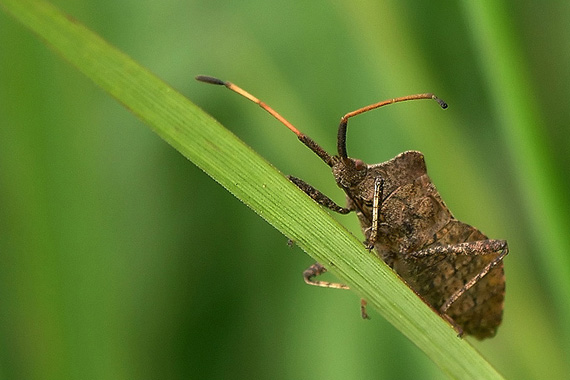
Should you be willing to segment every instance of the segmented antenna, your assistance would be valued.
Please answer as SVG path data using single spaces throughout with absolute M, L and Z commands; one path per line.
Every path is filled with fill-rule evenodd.
M 369 105 L 348 113 L 341 118 L 338 131 L 337 142 L 338 155 L 342 158 L 347 158 L 346 143 L 346 132 L 348 119 L 355 116 L 381 107 L 387 105 L 410 100 L 431 99 L 435 100 L 440 105 L 442 109 L 446 109 L 448 106 L 446 102 L 431 93 L 427 93 L 423 94 L 419 94 L 390 99 Z
M 314 152 L 328 165 L 332 167 L 333 163 L 333 160 L 330 154 L 328 153 L 313 140 L 299 131 L 288 121 L 278 113 L 266 104 L 243 89 L 230 82 L 221 80 L 220 79 L 208 76 L 198 76 L 194 79 L 203 82 L 216 85 L 222 85 L 244 97 L 257 104 L 263 109 L 269 113 L 298 136 L 299 140 Z
M 257 98 L 241 88 L 230 82 L 209 76 L 204 76 L 200 75 L 195 78 L 196 80 L 207 83 L 217 85 L 222 85 L 255 103 L 270 114 L 298 136 L 299 140 L 319 156 L 328 165 L 332 167 L 333 163 L 333 157 L 328 153 L 313 140 L 299 131 L 288 121 L 277 112 Z M 342 117 L 339 126 L 337 138 L 337 146 L 339 158 L 348 158 L 346 148 L 346 134 L 348 119 L 355 116 L 381 107 L 387 105 L 410 100 L 431 99 L 435 100 L 444 110 L 449 106 L 443 100 L 431 93 L 419 94 L 390 99 L 369 105 L 348 113 Z

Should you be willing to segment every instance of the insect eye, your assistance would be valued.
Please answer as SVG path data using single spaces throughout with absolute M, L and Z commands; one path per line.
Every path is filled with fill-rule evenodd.
M 365 165 L 363 161 L 358 159 L 354 160 L 355 168 L 359 171 L 364 169 L 365 167 Z

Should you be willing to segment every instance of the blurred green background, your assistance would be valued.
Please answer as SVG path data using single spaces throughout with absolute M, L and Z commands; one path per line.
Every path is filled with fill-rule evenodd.
M 7 379 L 240 378 L 273 379 L 440 378 L 444 375 L 427 357 L 375 312 L 371 321 L 361 321 L 356 294 L 305 286 L 300 274 L 313 261 L 265 222 L 150 131 L 133 116 L 4 13 L 0 14 L 0 376 Z M 481 342 L 468 338 L 506 378 L 568 378 L 570 341 L 568 212 L 570 124 L 570 4 L 566 0 L 541 3 L 522 1 L 494 2 L 490 9 L 464 2 L 448 4 L 408 1 L 314 1 L 307 3 L 284 1 L 82 1 L 60 0 L 52 2 L 115 45 L 209 112 L 283 172 L 303 178 L 342 204 L 344 200 L 327 167 L 283 127 L 258 108 L 226 90 L 194 82 L 195 74 L 208 74 L 231 80 L 265 101 L 331 152 L 335 150 L 338 119 L 345 113 L 382 99 L 431 90 L 451 104 L 445 113 L 430 102 L 399 104 L 352 119 L 348 137 L 348 154 L 371 163 L 384 161 L 405 150 L 416 149 L 424 152 L 430 175 L 456 217 L 481 229 L 491 237 L 508 239 L 512 253 L 505 260 L 507 287 L 504 321 L 495 338 Z M 339 216 L 340 221 L 361 237 L 355 216 Z

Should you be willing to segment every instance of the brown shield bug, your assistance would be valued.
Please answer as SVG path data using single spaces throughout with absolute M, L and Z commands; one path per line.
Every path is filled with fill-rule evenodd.
M 266 104 L 232 83 L 208 76 L 197 76 L 197 80 L 211 84 L 222 85 L 256 103 L 296 134 L 299 140 L 314 152 L 331 168 L 337 184 L 346 193 L 347 205 L 342 208 L 314 187 L 299 179 L 289 175 L 289 179 L 319 204 L 342 214 L 356 211 L 365 237 L 365 245 L 370 250 L 375 249 L 377 255 L 399 275 L 422 299 L 455 327 L 460 335 L 466 333 L 481 339 L 494 336 L 502 319 L 505 288 L 505 280 L 502 260 L 508 253 L 507 241 L 490 239 L 477 229 L 454 218 L 428 176 L 423 154 L 417 151 L 407 151 L 386 162 L 369 165 L 358 159 L 349 158 L 346 149 L 346 132 L 348 119 L 360 114 L 386 105 L 409 100 L 434 99 L 444 110 L 448 105 L 431 93 L 406 96 L 376 103 L 346 114 L 341 119 L 338 131 L 337 143 L 338 155 L 331 155 Z M 304 279 L 307 284 L 325 287 L 348 289 L 346 285 L 315 280 L 317 276 L 327 271 L 321 264 L 316 263 L 303 272 Z M 367 318 L 364 299 L 361 305 L 362 317 Z

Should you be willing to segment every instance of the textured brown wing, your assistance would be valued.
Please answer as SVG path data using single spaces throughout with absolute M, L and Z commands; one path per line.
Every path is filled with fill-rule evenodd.
M 431 305 L 438 310 L 455 292 L 463 287 L 465 283 L 477 275 L 492 261 L 498 256 L 499 252 L 489 252 L 485 254 L 456 254 L 448 253 L 417 257 L 411 255 L 401 259 L 395 265 L 395 269 L 406 282 Z M 446 314 L 454 320 L 466 333 L 481 339 L 494 336 L 501 322 L 502 317 L 505 289 L 505 281 L 502 261 L 450 306 Z M 435 242 L 429 246 L 454 244 L 487 240 L 487 237 L 474 227 L 452 219 L 447 225 L 438 232 Z

